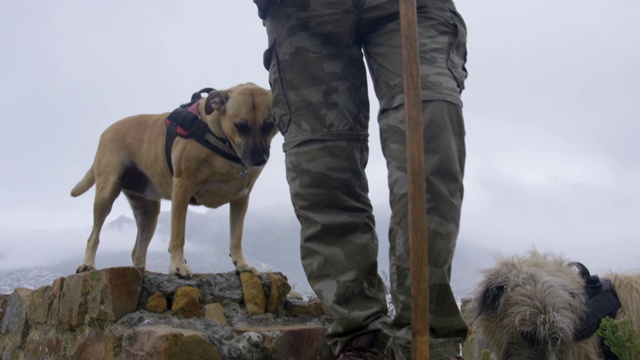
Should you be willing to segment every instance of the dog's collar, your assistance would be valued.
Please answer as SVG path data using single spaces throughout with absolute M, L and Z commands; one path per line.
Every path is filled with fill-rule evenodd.
M 240 174 L 241 177 L 246 176 L 248 172 L 247 168 L 235 151 L 227 138 L 217 136 L 201 118 L 198 109 L 198 103 L 202 92 L 209 92 L 213 90 L 208 88 L 195 93 L 192 97 L 191 102 L 183 104 L 172 112 L 170 114 L 166 120 L 167 132 L 165 142 L 165 153 L 168 166 L 172 175 L 173 173 L 173 168 L 171 160 L 171 149 L 176 136 L 179 136 L 186 139 L 193 139 L 210 150 L 230 161 L 243 165 Z
M 601 279 L 596 275 L 591 275 L 586 266 L 578 262 L 573 262 L 569 265 L 575 266 L 578 270 L 585 283 L 583 295 L 586 301 L 587 311 L 582 320 L 579 328 L 574 334 L 574 340 L 579 341 L 595 333 L 599 327 L 602 319 L 605 317 L 615 318 L 617 312 L 621 307 L 620 301 L 610 280 L 606 278 Z M 601 348 L 603 353 L 604 359 L 611 360 L 617 360 L 617 358 L 605 344 L 601 337 Z

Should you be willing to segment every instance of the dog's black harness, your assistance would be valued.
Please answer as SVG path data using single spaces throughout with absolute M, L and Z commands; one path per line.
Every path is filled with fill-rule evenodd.
M 619 299 L 612 285 L 610 280 L 605 278 L 601 279 L 596 275 L 590 275 L 589 270 L 582 264 L 578 262 L 573 262 L 572 265 L 576 266 L 585 281 L 585 290 L 584 295 L 586 300 L 587 312 L 582 320 L 581 325 L 574 335 L 574 340 L 579 341 L 595 333 L 599 327 L 602 319 L 605 317 L 615 318 L 617 312 L 621 307 Z M 604 340 L 601 337 L 601 348 L 605 360 L 617 360 L 617 358 L 611 351 L 609 347 L 604 344 Z
M 240 164 L 242 164 L 242 160 L 237 155 L 228 139 L 216 136 L 206 123 L 201 118 L 197 107 L 199 99 L 202 99 L 202 93 L 209 93 L 215 89 L 209 88 L 205 88 L 193 94 L 190 102 L 181 105 L 171 113 L 166 120 L 167 130 L 165 144 L 165 154 L 167 163 L 172 176 L 173 174 L 173 168 L 171 158 L 171 152 L 174 140 L 178 136 L 187 139 L 193 139 L 210 150 L 230 161 Z

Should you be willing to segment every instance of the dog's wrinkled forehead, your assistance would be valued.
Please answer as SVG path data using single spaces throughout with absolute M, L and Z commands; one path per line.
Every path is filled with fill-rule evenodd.
M 210 92 L 205 101 L 205 113 L 209 115 L 217 110 L 224 118 L 228 117 L 235 118 L 242 117 L 254 119 L 271 118 L 271 92 L 267 90 L 252 84 L 246 84 L 227 90 Z
M 230 98 L 225 108 L 225 114 L 227 117 L 247 119 L 254 119 L 258 121 L 262 121 L 265 119 L 272 119 L 271 106 L 271 100 L 265 98 L 258 93 L 252 93 L 250 94 L 244 94 L 241 98 L 239 94 Z

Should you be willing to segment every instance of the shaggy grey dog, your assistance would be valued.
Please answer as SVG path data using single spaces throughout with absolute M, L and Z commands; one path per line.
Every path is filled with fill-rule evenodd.
M 473 333 L 483 341 L 496 359 L 507 360 L 589 360 L 603 359 L 598 335 L 594 334 L 580 341 L 574 341 L 574 335 L 579 328 L 587 309 L 584 293 L 585 281 L 575 266 L 558 256 L 533 251 L 525 256 L 499 260 L 497 266 L 485 271 L 485 278 L 479 286 L 473 298 L 466 302 L 463 311 Z M 610 279 L 620 301 L 621 308 L 617 313 L 617 318 L 629 318 L 637 334 L 640 334 L 640 273 L 635 274 L 607 274 L 600 277 Z

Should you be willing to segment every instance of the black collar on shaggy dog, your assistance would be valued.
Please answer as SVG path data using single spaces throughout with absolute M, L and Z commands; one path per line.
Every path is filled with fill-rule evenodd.
M 580 328 L 574 333 L 574 340 L 579 341 L 595 333 L 599 327 L 602 319 L 605 317 L 615 318 L 617 311 L 621 306 L 619 299 L 612 285 L 610 280 L 605 278 L 601 279 L 596 275 L 590 275 L 589 270 L 581 263 L 573 261 L 572 265 L 577 267 L 581 275 L 585 280 L 585 290 L 584 295 L 586 300 L 587 312 L 583 319 Z M 618 359 L 605 344 L 601 337 L 601 348 L 605 359 Z
M 215 89 L 210 88 L 205 88 L 193 94 L 190 102 L 181 105 L 171 113 L 166 120 L 167 130 L 165 144 L 165 153 L 168 166 L 171 173 L 173 176 L 173 168 L 171 158 L 171 151 L 174 140 L 178 136 L 188 139 L 192 138 L 199 143 L 214 152 L 235 163 L 242 164 L 242 162 L 231 145 L 228 139 L 216 136 L 201 118 L 197 108 L 198 101 L 202 98 L 202 93 L 209 93 Z

